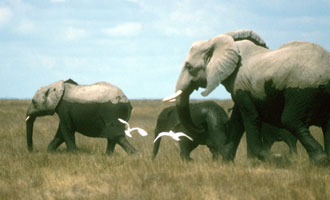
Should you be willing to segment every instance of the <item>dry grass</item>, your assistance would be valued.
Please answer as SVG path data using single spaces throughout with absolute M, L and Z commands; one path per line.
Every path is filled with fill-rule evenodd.
M 192 154 L 194 161 L 189 163 L 181 161 L 174 141 L 164 138 L 161 145 L 159 154 L 155 161 L 151 160 L 153 133 L 157 116 L 163 108 L 170 105 L 159 101 L 131 101 L 134 108 L 130 122 L 134 126 L 139 126 L 147 130 L 151 134 L 144 138 L 136 135 L 128 140 L 139 150 L 140 154 L 135 156 L 128 156 L 118 145 L 115 149 L 116 153 L 112 157 L 105 156 L 106 141 L 102 139 L 89 138 L 76 133 L 77 144 L 81 151 L 74 153 L 67 153 L 65 145 L 61 146 L 58 152 L 52 153 L 46 153 L 47 145 L 55 134 L 58 122 L 57 116 L 38 118 L 35 125 L 34 142 L 35 152 L 29 154 L 26 146 L 25 125 L 24 120 L 29 101 L 13 100 L 0 100 L 0 199 L 330 199 L 330 169 L 310 167 L 307 155 L 300 145 L 298 145 L 299 156 L 290 158 L 292 162 L 290 166 L 279 167 L 246 158 L 246 146 L 244 138 L 241 144 L 234 164 L 225 164 L 220 161 L 212 162 L 210 153 L 204 146 L 200 146 Z M 288 149 L 285 144 L 277 143 L 272 150 L 287 155 Z M 232 106 L 232 101 L 216 101 L 227 109 Z M 318 128 L 312 128 L 312 133 L 319 139 L 322 134 Z

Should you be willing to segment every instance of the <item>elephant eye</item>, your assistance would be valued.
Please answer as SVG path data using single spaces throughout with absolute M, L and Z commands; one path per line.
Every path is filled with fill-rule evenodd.
M 185 66 L 188 71 L 191 72 L 193 68 L 191 64 L 190 63 L 186 63 L 186 65 Z
M 50 90 L 49 88 L 45 93 L 45 97 L 48 97 Z

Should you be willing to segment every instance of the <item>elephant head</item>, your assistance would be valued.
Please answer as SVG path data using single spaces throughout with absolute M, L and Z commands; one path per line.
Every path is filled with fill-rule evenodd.
M 55 112 L 56 108 L 60 102 L 64 93 L 64 83 L 68 82 L 77 84 L 74 81 L 70 80 L 66 81 L 60 81 L 56 82 L 44 87 L 39 88 L 35 94 L 34 95 L 31 103 L 27 111 L 26 118 L 26 128 L 27 140 L 28 150 L 31 151 L 33 150 L 33 140 L 32 142 L 33 128 L 34 122 L 37 116 L 38 117 L 48 115 L 53 115 Z
M 206 96 L 212 92 L 220 83 L 224 83 L 236 70 L 240 64 L 240 53 L 235 43 L 235 41 L 247 39 L 255 43 L 260 46 L 267 48 L 265 43 L 257 34 L 250 30 L 241 30 L 219 35 L 205 41 L 194 42 L 184 62 L 184 64 L 176 85 L 176 94 L 163 100 L 167 101 L 176 98 L 176 103 L 180 119 L 185 127 L 191 131 L 199 134 L 203 132 L 202 127 L 195 126 L 191 120 L 189 106 L 189 96 L 195 88 L 196 90 L 200 87 L 206 89 L 202 92 L 202 96 Z M 224 84 L 230 93 L 230 87 Z

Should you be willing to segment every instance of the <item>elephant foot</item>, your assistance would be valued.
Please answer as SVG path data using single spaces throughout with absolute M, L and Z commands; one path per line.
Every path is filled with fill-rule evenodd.
M 76 147 L 70 147 L 72 148 L 67 148 L 67 152 L 74 153 L 79 152 L 79 149 Z
M 268 151 L 264 150 L 260 150 L 262 151 L 258 151 L 257 153 L 252 153 L 252 150 L 249 154 L 248 152 L 248 156 L 247 154 L 248 158 L 255 159 L 255 158 L 261 161 L 272 162 L 273 158 L 274 160 L 276 156 L 275 156 Z
M 236 151 L 235 145 L 233 143 L 229 143 L 225 145 L 222 152 L 222 160 L 225 162 L 233 162 L 235 157 Z
M 218 161 L 220 156 L 219 154 L 213 154 L 212 159 L 214 161 Z
M 330 163 L 327 154 L 326 154 L 322 152 L 323 153 L 319 153 L 312 156 L 310 156 L 310 163 L 312 166 L 325 167 L 329 166 Z
M 271 155 L 267 161 L 272 164 L 276 166 L 277 167 L 278 167 L 282 168 L 287 167 L 291 165 L 291 163 L 287 156 L 284 156 L 280 154 L 271 154 Z
M 132 156 L 139 155 L 139 151 L 138 153 L 134 148 L 127 151 L 128 156 L 129 155 Z
M 48 147 L 47 152 L 52 153 L 56 151 L 56 149 L 50 148 L 49 149 Z
M 278 167 L 287 167 L 292 164 L 291 163 L 287 156 L 283 156 L 282 154 L 274 154 L 266 150 L 262 150 L 256 155 L 251 154 L 250 156 L 254 157 L 252 158 L 257 158 L 258 160 L 263 161 L 267 163 L 269 163 Z
M 109 156 L 113 155 L 114 153 L 114 151 L 106 151 L 106 155 Z

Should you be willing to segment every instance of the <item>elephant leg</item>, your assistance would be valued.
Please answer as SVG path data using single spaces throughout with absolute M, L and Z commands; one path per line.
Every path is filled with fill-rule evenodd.
M 261 121 L 258 113 L 254 103 L 251 98 L 250 93 L 241 91 L 239 91 L 236 96 L 237 98 L 237 104 L 242 117 L 244 126 L 246 133 L 247 146 L 250 150 L 251 156 L 257 158 L 261 160 L 269 160 L 271 157 L 270 153 L 263 148 L 261 137 Z
M 270 135 L 270 136 L 266 134 L 268 134 L 270 133 L 261 132 L 262 142 L 262 144 L 265 150 L 269 152 L 270 152 L 270 150 L 275 141 L 275 139 L 270 137 L 273 137 Z M 248 150 L 248 157 L 249 155 L 249 148 Z
M 64 141 L 63 137 L 59 129 L 58 129 L 56 134 L 54 138 L 50 143 L 48 146 L 48 151 L 55 151 Z
M 115 145 L 116 145 L 116 141 L 109 139 L 107 139 L 107 144 L 106 153 L 107 155 L 111 155 L 114 151 Z
M 121 136 L 117 141 L 117 142 L 127 153 L 128 154 L 130 155 L 135 153 L 136 151 L 134 147 L 129 143 L 125 137 L 126 136 Z
M 68 125 L 62 122 L 60 122 L 59 129 L 64 140 L 67 146 L 68 151 L 72 151 L 77 150 L 77 148 L 75 142 L 75 138 L 74 134 L 75 130 L 73 129 Z
M 219 160 L 220 152 L 217 150 L 212 146 L 208 146 L 209 150 L 212 154 L 212 159 L 215 160 Z
M 329 159 L 330 157 L 330 120 L 323 126 L 322 127 L 323 135 L 324 139 L 324 143 L 325 151 L 327 154 Z
M 310 133 L 308 125 L 304 123 L 303 119 L 308 113 L 308 108 L 310 103 L 309 98 L 305 97 L 298 98 L 301 96 L 289 94 L 292 96 L 286 98 L 285 106 L 282 114 L 281 121 L 282 125 L 288 130 L 296 135 L 299 140 L 306 150 L 310 158 L 311 164 L 319 165 L 323 165 L 327 164 L 328 160 L 327 155 L 323 151 L 322 147 L 314 138 Z M 296 98 L 292 98 L 293 95 Z
M 262 123 L 261 128 L 261 132 L 262 144 L 265 150 L 270 152 L 271 148 L 275 142 L 280 140 L 278 132 L 279 129 L 276 128 L 269 125 L 265 123 Z M 248 154 L 249 156 L 249 152 L 248 150 Z
M 180 151 L 180 156 L 182 160 L 190 161 L 193 159 L 190 157 L 190 153 L 198 146 L 198 143 L 194 142 L 192 142 L 189 140 L 185 138 L 183 138 L 179 141 Z
M 225 130 L 218 130 L 220 129 L 214 130 L 213 128 L 215 127 L 212 127 L 208 126 L 208 137 L 206 141 L 206 145 L 209 149 L 212 154 L 212 159 L 214 160 L 218 160 L 220 155 L 222 155 L 224 146 L 226 139 Z
M 281 137 L 284 142 L 289 146 L 289 150 L 290 154 L 294 153 L 297 154 L 297 148 L 296 143 L 297 145 L 297 140 L 296 136 L 293 136 L 295 135 L 291 133 L 286 131 L 287 132 L 282 132 L 282 136 Z
M 234 160 L 237 150 L 239 144 L 244 132 L 244 128 L 242 118 L 239 110 L 237 106 L 234 106 L 231 117 L 230 117 L 228 125 L 228 129 L 227 138 L 222 153 L 222 159 L 225 161 L 230 161 Z

